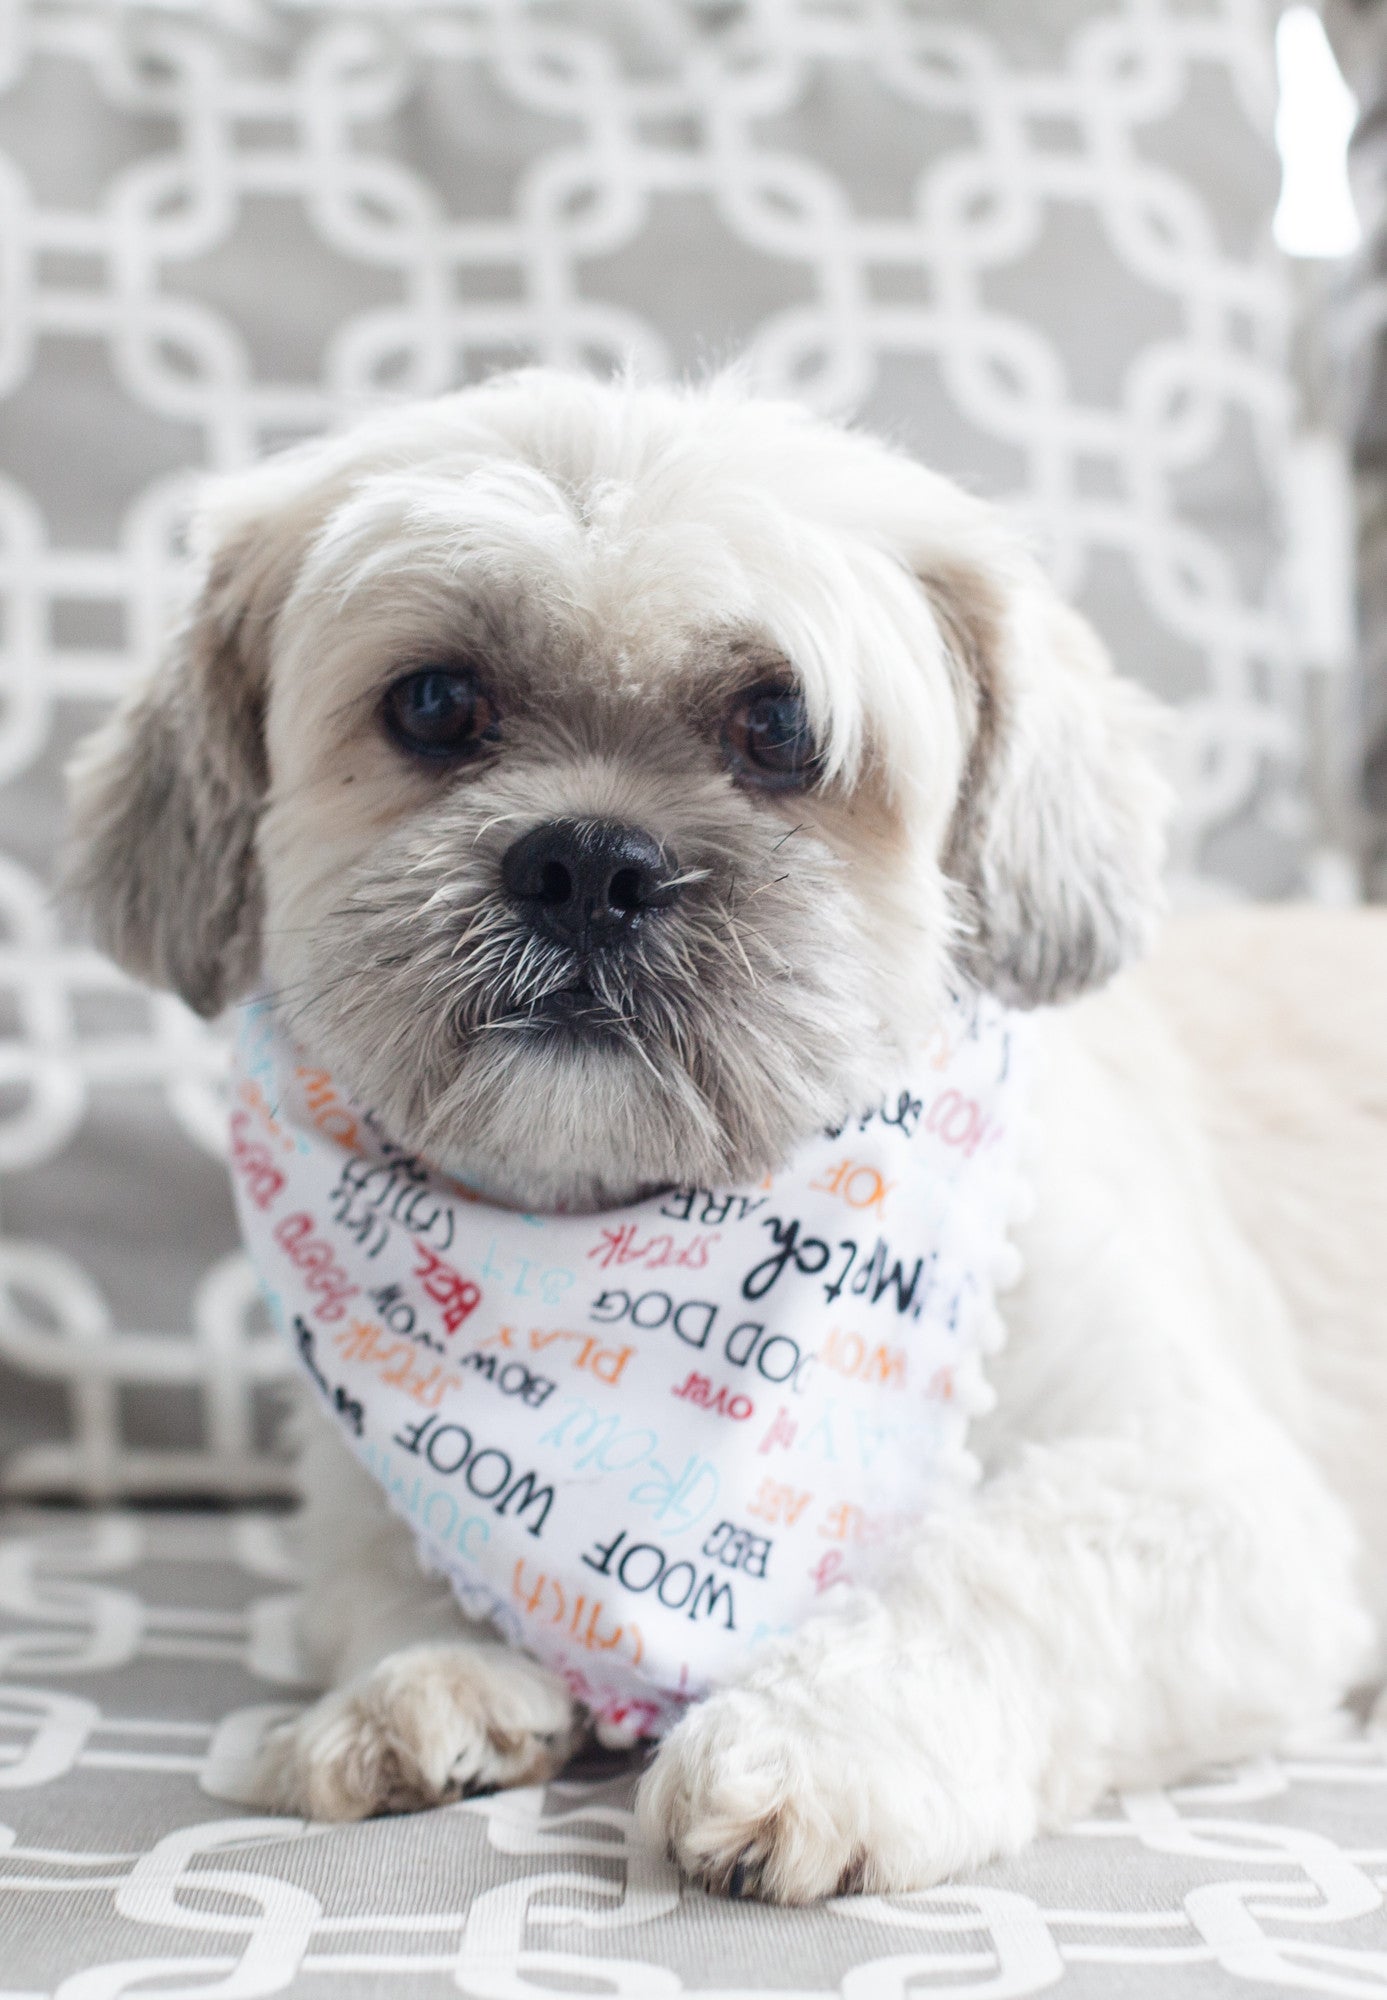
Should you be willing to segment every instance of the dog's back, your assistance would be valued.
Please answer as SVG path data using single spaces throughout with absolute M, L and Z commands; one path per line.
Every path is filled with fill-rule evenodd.
M 1373 1545 L 1382 1595 L 1387 1596 L 1387 1038 L 1387 911 L 1337 910 L 1296 906 L 1221 910 L 1172 921 L 1152 962 L 1138 976 L 1181 1043 L 1198 1079 L 1206 1127 L 1214 1141 L 1230 1206 L 1277 1281 L 1300 1337 L 1300 1358 L 1310 1398 L 1305 1425 L 1333 1481 L 1349 1498 Z

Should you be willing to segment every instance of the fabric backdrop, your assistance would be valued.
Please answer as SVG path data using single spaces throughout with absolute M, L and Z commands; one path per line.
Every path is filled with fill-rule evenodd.
M 191 482 L 396 395 L 437 392 L 520 358 L 665 375 L 742 356 L 759 385 L 864 415 L 947 471 L 1018 508 L 1063 588 L 1092 614 L 1125 665 L 1181 708 L 1179 871 L 1268 894 L 1303 883 L 1316 841 L 1306 770 L 1308 692 L 1333 645 L 1312 534 L 1330 520 L 1323 457 L 1299 443 L 1287 370 L 1287 287 L 1268 237 L 1276 190 L 1269 25 L 1254 0 L 558 0 L 438 0 L 438 4 L 109 4 L 32 0 L 0 15 L 0 1027 L 0 1486 L 19 1491 L 244 1493 L 278 1486 L 268 1394 L 282 1371 L 235 1243 L 220 1161 L 220 1044 L 171 1001 L 135 992 L 71 937 L 48 903 L 64 756 L 157 647 L 180 583 L 180 528 Z
M 1358 101 L 1358 116 L 1350 151 L 1351 182 L 1362 231 L 1361 247 L 1346 269 L 1334 272 L 1323 316 L 1323 372 L 1339 403 L 1336 414 L 1350 445 L 1356 487 L 1358 603 L 1361 663 L 1355 687 L 1361 705 L 1354 734 L 1362 771 L 1360 843 L 1365 852 L 1366 891 L 1376 900 L 1387 900 L 1387 79 L 1387 7 L 1382 0 L 1323 0 L 1322 14 L 1339 64 Z

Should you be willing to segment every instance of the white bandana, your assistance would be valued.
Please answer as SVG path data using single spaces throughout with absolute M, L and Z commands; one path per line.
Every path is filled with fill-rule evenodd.
M 1019 1020 L 987 997 L 968 996 L 931 1035 L 905 1088 L 881 1109 L 804 1145 L 786 1168 L 753 1188 L 676 1190 L 597 1215 L 527 1215 L 486 1203 L 388 1142 L 372 1118 L 279 1036 L 263 1002 L 246 1008 L 233 1081 L 231 1155 L 242 1228 L 277 1321 L 342 1435 L 414 1531 L 425 1566 L 448 1577 L 462 1607 L 559 1672 L 611 1743 L 664 1732 L 689 1702 L 728 1677 L 758 1640 L 796 1625 L 826 1588 L 864 1579 L 891 1532 L 967 1486 L 976 1470 L 964 1447 L 967 1417 L 990 1401 L 980 1361 L 1001 1336 L 992 1292 L 1011 1256 L 1005 1235 L 1017 1188 Z

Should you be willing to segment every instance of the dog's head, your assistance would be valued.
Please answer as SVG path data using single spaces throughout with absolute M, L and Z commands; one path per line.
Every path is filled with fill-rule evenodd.
M 405 410 L 212 487 L 199 522 L 200 591 L 169 659 L 85 750 L 74 772 L 75 879 L 113 956 L 206 1014 L 263 984 L 297 1040 L 376 1110 L 396 1139 L 524 1201 L 604 1202 L 653 1184 L 759 1176 L 805 1134 L 865 1106 L 958 969 L 1022 1006 L 1064 998 L 1104 980 L 1144 941 L 1156 904 L 1164 791 L 1147 763 L 1147 710 L 987 508 L 877 442 L 724 386 L 677 394 L 535 371 Z

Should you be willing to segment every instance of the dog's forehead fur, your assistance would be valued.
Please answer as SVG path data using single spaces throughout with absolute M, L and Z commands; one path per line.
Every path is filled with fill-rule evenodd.
M 318 512 L 277 625 L 275 655 L 293 666 L 275 677 L 271 714 L 272 763 L 291 761 L 309 711 L 333 682 L 340 708 L 372 692 L 414 654 L 431 660 L 450 647 L 482 660 L 512 702 L 542 702 L 590 744 L 603 719 L 644 704 L 665 714 L 708 708 L 757 667 L 792 671 L 806 698 L 829 776 L 854 774 L 873 756 L 890 786 L 908 776 L 915 806 L 948 810 L 950 770 L 960 751 L 960 715 L 937 622 L 910 566 L 929 537 L 921 502 L 935 505 L 938 531 L 954 539 L 964 496 L 852 434 L 816 425 L 777 405 L 705 402 L 649 394 L 605 404 L 577 385 L 569 423 L 536 426 L 527 398 L 512 391 L 445 401 L 432 425 L 350 444 L 316 496 Z M 893 760 L 889 746 L 907 743 L 913 754 Z

